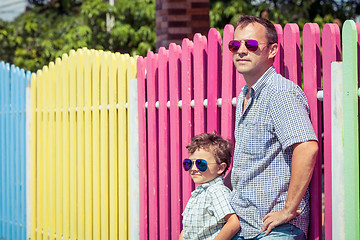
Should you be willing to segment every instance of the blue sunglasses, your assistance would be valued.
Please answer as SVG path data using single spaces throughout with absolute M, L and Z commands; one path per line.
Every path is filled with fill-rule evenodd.
M 207 163 L 207 161 L 203 159 L 199 159 L 193 160 L 187 158 L 183 160 L 183 166 L 185 171 L 189 171 L 191 168 L 194 162 L 199 171 L 204 172 L 208 169 L 207 168 L 208 164 L 217 164 L 219 163 Z

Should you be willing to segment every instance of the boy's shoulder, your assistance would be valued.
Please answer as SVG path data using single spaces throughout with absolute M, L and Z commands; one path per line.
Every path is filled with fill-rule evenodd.
M 231 190 L 227 187 L 224 185 L 222 177 L 218 177 L 214 183 L 210 185 L 209 186 L 206 190 L 209 193 L 226 193 L 231 193 Z

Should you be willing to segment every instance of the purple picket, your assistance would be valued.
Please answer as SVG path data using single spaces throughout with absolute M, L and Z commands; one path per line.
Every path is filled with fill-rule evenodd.
M 320 31 L 319 26 L 315 23 L 306 23 L 303 30 L 303 67 L 304 87 L 304 91 L 309 103 L 311 119 L 315 132 L 319 141 L 319 151 L 312 178 L 310 185 L 311 203 L 310 201 L 311 212 L 309 234 L 309 239 L 321 239 L 322 225 L 321 223 L 322 219 L 322 155 L 321 153 L 322 139 L 321 109 L 321 104 L 317 98 L 317 89 L 321 87 L 321 64 L 320 41 Z
M 182 42 L 182 64 L 182 68 L 181 78 L 182 76 L 181 85 L 181 91 L 182 107 L 181 111 L 182 123 L 181 122 L 182 130 L 181 140 L 182 148 L 182 155 L 184 159 L 188 155 L 187 150 L 185 147 L 191 140 L 193 127 L 192 120 L 192 113 L 191 104 L 194 73 L 192 66 L 193 58 L 193 42 L 188 39 L 184 39 Z M 191 178 L 188 173 L 183 170 L 182 171 L 182 209 L 184 209 L 189 199 L 194 188 L 194 184 Z
M 281 25 L 279 24 L 275 24 L 276 32 L 277 30 L 278 40 L 278 52 L 276 56 L 275 55 L 274 66 L 278 74 L 284 75 L 284 54 L 283 35 L 283 30 Z
M 201 133 L 205 132 L 206 126 L 205 112 L 203 103 L 205 98 L 205 84 L 207 77 L 207 42 L 206 37 L 202 36 L 201 34 L 197 33 L 194 37 L 194 134 L 197 135 Z
M 233 134 L 232 128 L 233 122 L 232 124 L 233 114 L 232 100 L 233 92 L 233 83 L 235 80 L 235 68 L 233 62 L 232 54 L 228 48 L 228 43 L 233 39 L 234 27 L 229 24 L 225 26 L 223 36 L 222 71 L 222 77 L 221 96 L 222 100 L 221 113 L 221 135 L 227 139 L 231 139 Z
M 210 28 L 208 35 L 208 67 L 207 91 L 207 132 L 213 132 L 214 130 L 218 132 L 218 123 L 219 123 L 217 115 L 218 115 L 217 101 L 218 97 L 218 89 L 220 92 L 221 86 L 220 88 L 221 70 L 221 36 L 219 32 L 214 28 Z
M 146 63 L 144 57 L 139 57 L 137 61 L 137 75 L 138 109 L 139 141 L 139 199 L 139 228 L 140 240 L 148 240 L 148 187 L 147 175 L 148 170 L 147 155 L 147 148 L 146 119 L 146 114 L 145 101 L 146 103 L 145 94 L 145 68 Z
M 170 169 L 169 138 L 169 112 L 167 107 L 168 97 L 168 70 L 169 64 L 168 55 L 168 51 L 163 47 L 159 49 L 159 86 L 158 90 L 159 96 L 158 121 L 159 121 L 159 147 L 158 145 L 159 157 L 157 158 L 161 159 L 160 168 L 163 169 Z M 171 227 L 170 223 L 170 175 L 169 171 L 163 171 L 159 170 L 159 206 L 161 206 L 159 209 L 160 227 L 161 225 L 160 238 L 158 239 L 170 239 L 170 231 Z
M 149 187 L 148 196 L 149 200 L 148 204 L 149 208 L 149 239 L 152 240 L 152 239 L 157 240 L 159 239 L 159 188 L 158 175 L 159 171 L 158 152 L 158 139 L 157 130 L 158 126 L 156 109 L 155 104 L 157 99 L 158 63 L 158 55 L 152 52 L 148 52 L 147 57 L 147 87 L 146 85 L 148 105 L 147 110 L 147 118 L 148 140 L 148 171 Z
M 300 39 L 300 33 L 298 25 L 294 23 L 285 24 L 284 33 L 284 76 L 297 84 L 301 87 L 301 72 Z
M 324 144 L 323 142 L 324 149 L 323 153 L 324 161 L 324 205 L 325 209 L 324 218 L 325 235 L 326 239 L 331 240 L 332 238 L 332 174 L 331 145 L 332 145 L 331 138 L 331 62 L 336 61 L 341 61 L 341 53 L 340 32 L 339 28 L 337 24 L 325 24 L 322 31 L 322 55 L 323 77 L 323 112 L 324 134 Z
M 180 233 L 181 225 L 182 201 L 181 197 L 182 181 L 181 177 L 182 173 L 181 153 L 180 124 L 180 114 L 178 105 L 180 93 L 181 79 L 181 67 L 180 63 L 181 55 L 181 49 L 178 45 L 171 43 L 169 47 L 169 78 L 170 100 L 170 133 L 171 137 L 170 142 L 170 163 L 171 185 L 171 235 L 173 239 L 177 239 Z

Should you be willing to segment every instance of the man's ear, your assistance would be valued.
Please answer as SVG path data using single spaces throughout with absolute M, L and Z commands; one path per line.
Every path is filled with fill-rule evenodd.
M 217 172 L 219 175 L 223 174 L 224 170 L 225 171 L 227 164 L 223 162 L 224 163 L 219 164 L 219 168 Z
M 269 48 L 269 58 L 273 59 L 276 55 L 278 51 L 278 44 L 276 43 L 274 43 L 270 45 Z

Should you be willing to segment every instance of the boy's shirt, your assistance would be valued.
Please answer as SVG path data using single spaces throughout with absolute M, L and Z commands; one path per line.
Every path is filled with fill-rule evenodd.
M 229 199 L 231 192 L 223 183 L 222 175 L 211 181 L 197 186 L 197 188 L 193 191 L 182 215 L 183 217 L 183 240 L 193 239 L 191 240 L 200 239 L 204 240 L 207 239 L 214 239 L 226 223 L 225 216 L 234 212 L 229 202 Z

